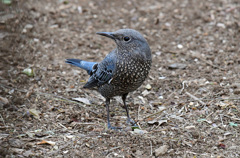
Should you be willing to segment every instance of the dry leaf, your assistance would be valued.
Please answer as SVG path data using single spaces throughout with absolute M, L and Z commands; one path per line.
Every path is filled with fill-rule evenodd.
M 4 103 L 2 104 L 5 105 L 9 103 L 8 99 L 0 96 L 0 102 Z
M 169 146 L 168 145 L 164 145 L 160 147 L 155 150 L 155 154 L 156 156 L 163 155 L 168 151 Z
M 135 129 L 133 130 L 135 131 L 129 131 L 133 134 L 142 134 L 149 133 L 145 130 L 142 130 L 137 128 Z
M 86 98 L 72 98 L 72 99 L 83 103 L 89 105 L 91 105 L 91 102 Z
M 33 118 L 40 119 L 40 116 L 39 115 L 41 112 L 35 109 L 31 109 L 30 108 L 29 113 L 35 117 Z
M 48 141 L 42 140 L 41 142 L 37 143 L 37 145 L 41 145 L 45 144 L 54 146 L 56 143 L 52 141 Z
M 167 123 L 167 120 L 153 119 L 155 120 L 148 121 L 148 124 L 153 124 L 158 123 L 156 124 L 160 125 L 164 123 Z

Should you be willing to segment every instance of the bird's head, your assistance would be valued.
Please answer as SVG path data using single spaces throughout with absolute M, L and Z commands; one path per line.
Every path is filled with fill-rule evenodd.
M 117 45 L 117 47 L 119 50 L 119 52 L 130 53 L 132 53 L 132 55 L 135 55 L 143 57 L 143 58 L 151 60 L 151 51 L 148 44 L 146 40 L 138 31 L 131 29 L 121 29 L 114 32 L 97 32 L 97 34 L 113 39 Z

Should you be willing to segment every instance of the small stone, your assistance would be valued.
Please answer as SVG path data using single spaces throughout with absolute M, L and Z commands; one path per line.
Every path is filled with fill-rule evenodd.
M 163 80 L 167 77 L 162 76 L 158 78 L 161 80 Z
M 79 13 L 82 14 L 83 12 L 83 10 L 81 6 L 78 6 L 77 8 Z
M 145 88 L 148 90 L 150 90 L 152 88 L 150 84 L 147 84 Z
M 194 104 L 194 102 L 190 102 L 189 105 L 189 106 L 193 106 Z
M 4 105 L 5 105 L 9 103 L 8 99 L 0 96 L 0 103 Z
M 24 28 L 22 31 L 22 33 L 26 33 L 27 31 L 28 30 Z
M 170 69 L 184 69 L 188 66 L 185 64 L 179 63 L 175 63 L 168 66 Z
M 190 129 L 195 129 L 195 126 L 191 125 L 193 126 L 187 126 L 184 128 L 189 130 Z
M 144 90 L 142 93 L 143 96 L 147 96 L 150 92 L 148 90 Z
M 162 99 L 163 99 L 163 96 L 160 96 L 157 98 Z
M 35 38 L 34 39 L 33 38 L 34 42 L 39 42 L 39 39 Z
M 171 24 L 167 22 L 166 21 L 165 26 L 170 27 L 171 25 Z
M 239 95 L 240 93 L 240 89 L 236 89 L 235 91 L 234 89 L 234 94 Z
M 155 53 L 157 54 L 156 55 L 160 56 L 161 54 L 161 52 L 159 51 Z
M 32 29 L 33 27 L 33 25 L 31 24 L 27 24 L 26 26 L 25 24 L 24 30 L 23 28 L 22 33 L 27 33 L 27 31 Z
M 68 139 L 70 139 L 74 137 L 73 135 L 70 135 L 66 136 Z
M 169 147 L 168 145 L 164 145 L 155 150 L 155 155 L 157 156 L 164 155 L 167 151 Z
M 64 153 L 65 154 L 66 154 L 70 151 L 67 150 L 62 152 Z
M 90 144 L 86 143 L 86 145 L 85 143 L 86 147 L 90 148 Z
M 182 49 L 183 47 L 183 45 L 179 44 L 177 46 L 178 49 Z
M 138 156 L 144 155 L 143 154 L 144 151 L 137 150 L 135 154 Z
M 23 156 L 28 157 L 33 156 L 34 153 L 30 150 L 26 151 L 23 153 Z
M 220 27 L 225 29 L 226 28 L 225 24 L 221 23 L 217 23 L 217 27 Z
M 33 27 L 33 25 L 31 24 L 27 24 L 25 27 L 25 29 L 32 29 Z

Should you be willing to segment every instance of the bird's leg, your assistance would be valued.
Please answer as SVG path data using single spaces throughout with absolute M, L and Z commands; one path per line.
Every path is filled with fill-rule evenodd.
M 109 107 L 110 102 L 110 98 L 106 98 L 106 102 L 107 116 L 107 121 L 108 129 L 115 129 L 113 130 L 122 129 L 118 127 L 115 127 L 111 126 L 110 121 Z
M 129 123 L 134 126 L 137 126 L 135 122 L 135 121 L 130 118 L 129 113 L 128 107 L 126 103 L 126 98 L 128 94 L 127 92 L 126 94 L 122 95 L 122 99 L 124 104 L 124 107 L 126 111 L 127 115 L 127 123 Z

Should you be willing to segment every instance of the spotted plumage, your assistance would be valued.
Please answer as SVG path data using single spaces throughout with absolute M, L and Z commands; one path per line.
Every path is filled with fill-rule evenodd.
M 117 46 L 117 48 L 110 52 L 102 61 L 98 63 L 94 62 L 89 62 L 77 59 L 67 59 L 66 62 L 67 63 L 77 66 L 86 70 L 90 76 L 89 80 L 84 86 L 84 88 L 96 88 L 100 94 L 106 98 L 107 117 L 108 123 L 108 128 L 115 129 L 115 127 L 112 127 L 109 120 L 109 109 L 110 99 L 116 96 L 122 96 L 123 102 L 127 113 L 128 121 L 131 122 L 135 122 L 130 119 L 128 109 L 126 103 L 126 98 L 129 92 L 131 92 L 135 90 L 142 85 L 142 84 L 147 77 L 151 66 L 152 60 L 151 55 L 151 51 L 147 42 L 142 35 L 138 32 L 134 30 L 130 29 L 122 29 L 115 32 L 102 32 L 96 33 L 110 38 L 114 40 Z

